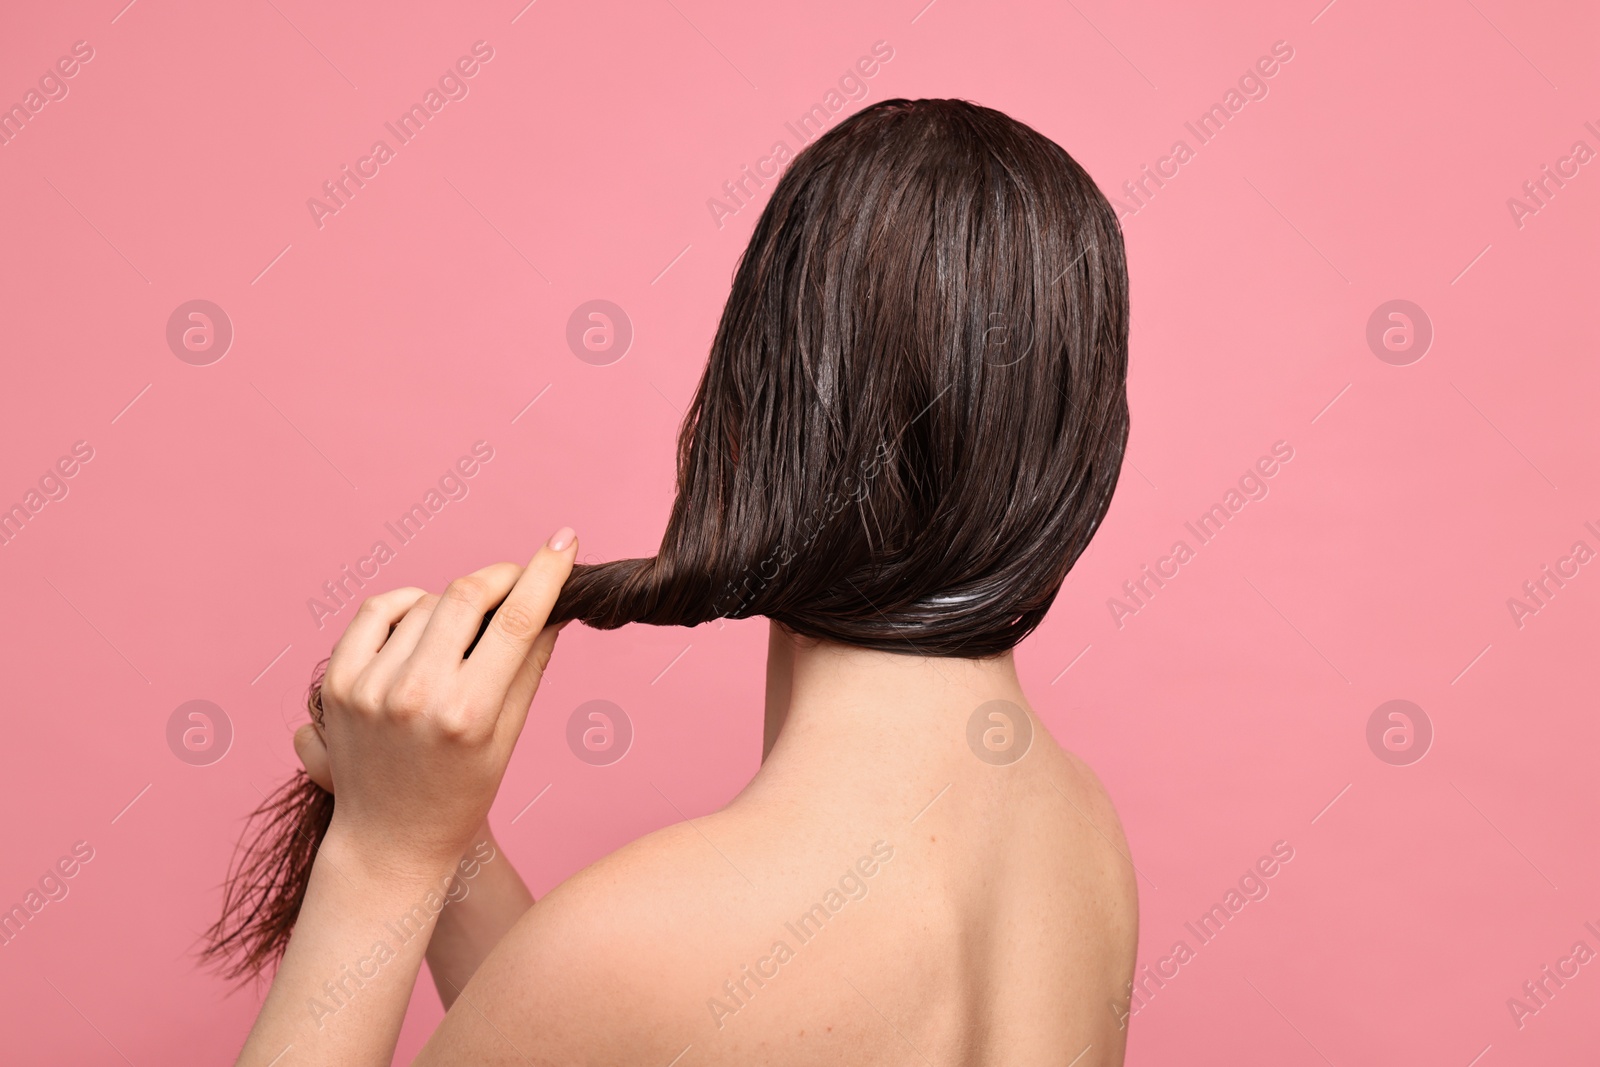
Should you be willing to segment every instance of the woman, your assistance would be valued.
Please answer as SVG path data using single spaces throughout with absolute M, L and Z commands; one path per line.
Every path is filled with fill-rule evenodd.
M 315 861 L 270 886 L 276 911 L 242 910 L 238 876 L 213 953 L 248 949 L 257 967 L 292 934 L 240 1064 L 388 1064 L 424 957 L 449 1011 L 416 1063 L 1120 1064 L 1137 926 L 1134 874 L 1112 805 L 1088 767 L 1055 744 L 1029 708 L 1010 650 L 1037 626 L 1109 506 L 1126 438 L 1127 286 L 1116 215 L 1081 168 L 1054 143 L 1001 113 L 957 100 L 891 100 L 859 111 L 799 154 L 773 191 L 742 260 L 679 445 L 678 495 L 658 556 L 577 568 L 574 532 L 559 530 L 525 568 L 502 562 L 451 583 L 441 597 L 406 588 L 368 599 L 334 648 L 316 700 L 322 720 L 295 735 L 307 775 L 337 798 Z M 562 625 L 684 624 L 757 615 L 770 619 L 763 766 L 722 811 L 650 834 L 573 876 L 537 904 L 494 843 L 485 819 Z

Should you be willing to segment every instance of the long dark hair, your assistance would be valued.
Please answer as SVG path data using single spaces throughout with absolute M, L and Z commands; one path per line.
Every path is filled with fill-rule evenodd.
M 677 439 L 677 498 L 656 556 L 575 567 L 550 616 L 608 630 L 633 622 L 691 627 L 716 618 L 770 617 L 799 635 L 881 650 L 928 656 L 990 657 L 1012 648 L 1039 624 L 1104 515 L 1117 482 L 1129 424 L 1126 396 L 1128 298 L 1123 243 L 1115 212 L 1084 170 L 1058 144 L 1000 112 L 959 100 L 895 99 L 865 107 L 800 152 L 777 183 L 738 264 L 705 371 Z M 222 917 L 208 933 L 205 957 L 237 976 L 257 973 L 280 957 L 299 910 L 315 851 L 332 818 L 333 800 L 300 774 L 257 810 L 230 872 Z M 318 718 L 321 694 L 314 678 L 308 702 Z

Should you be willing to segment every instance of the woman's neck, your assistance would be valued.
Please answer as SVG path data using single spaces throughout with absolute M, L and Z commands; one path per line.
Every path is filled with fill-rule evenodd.
M 752 785 L 773 789 L 809 791 L 821 787 L 852 794 L 858 800 L 901 793 L 894 783 L 932 780 L 974 759 L 967 743 L 969 720 L 980 705 L 996 699 L 1027 707 L 1011 653 L 985 660 L 895 654 L 795 637 L 773 621 L 769 630 L 763 766 Z

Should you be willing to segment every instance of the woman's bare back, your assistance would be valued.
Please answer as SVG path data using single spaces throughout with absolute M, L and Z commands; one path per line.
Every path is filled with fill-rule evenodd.
M 1093 773 L 1039 728 L 1025 757 L 1006 766 L 977 760 L 960 738 L 920 762 L 921 774 L 809 793 L 801 803 L 787 786 L 756 782 L 724 810 L 647 835 L 576 875 L 532 908 L 485 961 L 417 1063 L 546 1063 L 717 1064 L 1097 1065 L 1121 1063 L 1125 1038 L 1118 1010 L 1133 968 L 1137 921 L 1135 877 L 1115 812 Z

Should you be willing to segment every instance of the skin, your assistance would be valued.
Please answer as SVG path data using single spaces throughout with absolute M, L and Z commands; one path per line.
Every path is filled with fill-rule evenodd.
M 1135 878 L 1116 812 L 1091 770 L 1057 744 L 1028 707 L 1010 653 L 984 661 L 897 655 L 799 638 L 771 625 L 762 769 L 722 811 L 649 834 L 577 873 L 536 904 L 490 834 L 485 817 L 556 636 L 543 622 L 576 552 L 544 548 L 525 569 L 499 563 L 441 600 L 407 589 L 370 600 L 341 640 L 325 680 L 326 740 L 307 726 L 295 745 L 312 778 L 337 789 L 336 813 L 286 956 L 238 1062 L 294 1064 L 388 1064 L 424 953 L 448 1013 L 415 1064 L 881 1064 L 1120 1065 L 1137 931 Z M 1015 738 L 1032 729 L 1025 755 L 1008 763 L 985 762 L 968 744 L 968 724 L 980 704 L 1010 701 Z M 404 942 L 385 926 L 454 875 L 470 890 Z M 482 614 L 514 583 L 512 625 L 497 633 L 504 606 L 484 638 L 491 654 L 459 662 Z M 394 952 L 358 985 L 347 977 L 339 1006 L 322 984 L 366 957 L 381 938 Z

